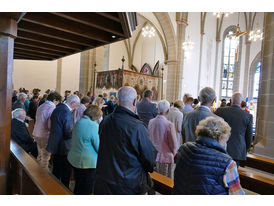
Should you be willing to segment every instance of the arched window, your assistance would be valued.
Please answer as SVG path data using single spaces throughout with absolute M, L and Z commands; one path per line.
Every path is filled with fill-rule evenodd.
M 253 99 L 258 99 L 259 82 L 260 78 L 261 66 L 261 61 L 259 61 L 257 65 L 257 68 L 254 76 L 254 80 L 253 93 Z
M 234 37 L 226 37 L 228 33 L 229 34 L 235 33 L 235 29 L 236 28 L 232 27 L 228 29 L 227 29 L 225 33 L 224 34 L 223 55 L 222 64 L 222 69 L 221 88 L 221 97 L 224 98 L 228 98 L 232 97 L 233 91 L 234 72 L 235 66 L 235 53 L 236 49 L 239 44 L 239 39 L 233 36 Z

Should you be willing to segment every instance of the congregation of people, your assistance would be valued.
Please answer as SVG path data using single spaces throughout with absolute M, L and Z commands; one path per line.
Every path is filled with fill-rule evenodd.
M 227 104 L 226 99 L 221 99 L 219 109 L 212 108 L 217 102 L 215 90 L 207 86 L 201 90 L 197 99 L 186 93 L 182 99 L 171 103 L 166 100 L 160 100 L 157 104 L 152 102 L 153 92 L 147 89 L 142 95 L 142 99 L 138 101 L 136 89 L 125 85 L 117 91 L 117 98 L 106 93 L 97 96 L 89 91 L 86 95 L 77 91 L 73 93 L 66 91 L 64 98 L 56 91 L 47 90 L 42 96 L 39 89 L 35 89 L 30 93 L 24 89 L 20 89 L 20 93 L 15 90 L 12 96 L 12 111 L 11 138 L 28 153 L 35 157 L 41 166 L 46 170 L 50 172 L 68 188 L 75 182 L 73 193 L 78 195 L 135 194 L 147 194 L 152 187 L 153 183 L 149 174 L 154 171 L 174 180 L 173 194 L 183 195 L 218 194 L 246 194 L 241 186 L 238 172 L 239 162 L 245 160 L 252 143 L 252 135 L 253 119 L 241 94 L 235 93 Z M 29 133 L 27 126 L 30 121 L 34 122 L 33 134 Z

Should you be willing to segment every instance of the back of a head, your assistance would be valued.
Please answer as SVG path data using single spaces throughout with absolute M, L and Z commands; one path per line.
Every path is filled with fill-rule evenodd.
M 247 106 L 247 103 L 244 101 L 241 102 L 241 107 L 244 108 L 248 107 Z
M 189 93 L 185 93 L 183 97 L 183 101 L 184 103 L 188 100 L 186 99 L 191 96 Z
M 85 110 L 83 114 L 87 116 L 91 119 L 93 120 L 97 120 L 102 116 L 102 112 L 98 105 L 96 105 L 92 104 L 94 105 L 89 105 L 86 110 Z
M 196 106 L 199 102 L 199 101 L 196 97 L 193 101 L 193 102 Z
M 87 96 L 84 96 L 81 100 L 81 104 L 85 104 L 90 103 L 91 99 Z
M 232 97 L 232 104 L 236 104 L 240 105 L 243 100 L 243 95 L 242 97 L 241 93 L 237 93 L 239 92 L 235 93 L 234 93 Z
M 187 96 L 186 103 L 193 103 L 194 100 L 193 97 L 188 97 Z
M 66 103 L 70 103 L 71 104 L 75 103 L 76 104 L 80 104 L 80 98 L 76 95 L 72 95 L 68 97 L 66 101 Z
M 149 97 L 153 95 L 153 92 L 150 90 L 145 90 L 143 95 L 145 99 L 146 98 Z
M 21 108 L 18 108 L 12 111 L 12 118 L 19 118 L 25 115 L 26 115 L 26 114 L 25 110 Z
M 96 97 L 92 104 L 99 106 L 100 104 L 104 104 L 105 102 L 103 98 L 101 97 Z
M 181 100 L 176 100 L 174 103 L 174 107 L 178 108 L 179 110 L 183 109 L 184 105 L 183 101 Z
M 211 104 L 216 97 L 216 93 L 215 92 L 212 88 L 208 87 L 206 87 L 202 89 L 199 94 L 199 97 L 201 104 Z
M 52 92 L 50 92 L 47 98 L 47 100 L 53 102 L 54 100 L 57 101 L 61 102 L 61 96 L 58 92 L 54 91 Z
M 19 101 L 21 101 L 25 99 L 27 99 L 27 95 L 26 94 L 22 92 L 22 94 L 21 92 L 18 96 Z
M 166 100 L 162 100 L 158 102 L 158 110 L 161 115 L 165 114 L 168 110 L 170 107 L 170 103 Z
M 125 87 L 121 87 L 118 91 L 118 105 L 125 107 L 131 107 L 134 101 L 137 97 L 137 95 L 136 91 L 133 87 L 127 86 L 123 86 Z

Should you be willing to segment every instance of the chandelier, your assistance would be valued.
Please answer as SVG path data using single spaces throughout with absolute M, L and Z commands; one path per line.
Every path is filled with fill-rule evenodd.
M 183 43 L 182 46 L 183 50 L 186 51 L 192 50 L 194 47 L 194 42 L 191 42 L 189 37 L 188 35 L 188 40 Z
M 155 36 L 155 31 L 154 27 L 150 26 L 152 27 L 147 26 L 145 27 L 143 27 L 142 30 L 142 34 L 144 37 L 148 36 L 150 38 Z
M 223 14 L 226 18 L 227 17 L 234 12 L 213 12 L 213 15 L 217 17 L 218 18 L 220 18 Z
M 256 29 L 252 31 L 250 31 L 249 35 L 249 39 L 247 40 L 251 41 L 255 41 L 254 42 L 258 40 L 262 40 L 263 38 L 263 33 L 259 28 L 258 24 L 257 23 Z

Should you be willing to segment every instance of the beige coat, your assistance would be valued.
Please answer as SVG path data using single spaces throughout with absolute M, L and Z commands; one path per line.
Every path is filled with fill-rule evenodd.
M 172 122 L 175 126 L 175 128 L 177 136 L 177 142 L 178 148 L 177 148 L 178 150 L 180 146 L 182 141 L 181 140 L 181 134 L 183 118 L 183 114 L 178 108 L 174 107 L 172 107 L 171 109 L 170 107 L 169 115 L 168 113 L 167 119 Z

